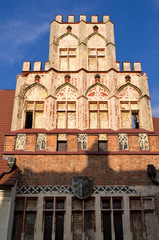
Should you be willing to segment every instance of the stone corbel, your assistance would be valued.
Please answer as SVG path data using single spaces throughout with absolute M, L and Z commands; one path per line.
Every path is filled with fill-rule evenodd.
M 153 182 L 157 185 L 159 185 L 159 181 L 158 181 L 154 178 L 156 178 L 157 171 L 156 173 L 156 168 L 152 165 L 148 165 L 147 168 L 147 173 L 150 178 L 151 178 L 152 182 Z
M 14 157 L 8 157 L 7 160 L 8 158 L 8 162 L 9 170 L 7 171 L 5 171 L 0 174 L 0 179 L 6 174 L 10 173 L 15 169 L 16 165 L 16 158 Z

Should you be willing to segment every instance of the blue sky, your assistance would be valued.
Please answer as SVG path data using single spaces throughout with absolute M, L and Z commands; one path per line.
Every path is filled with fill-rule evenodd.
M 75 15 L 75 21 L 79 21 L 79 15 L 83 14 L 87 15 L 87 21 L 90 21 L 90 16 L 97 14 L 99 21 L 102 21 L 102 15 L 109 15 L 112 22 L 114 21 L 116 50 L 117 62 L 130 61 L 131 63 L 135 61 L 141 61 L 142 69 L 148 76 L 153 116 L 159 117 L 159 70 L 159 0 L 97 0 L 99 1 L 91 0 L 72 1 L 68 0 L 29 0 L 25 1 L 13 0 L 1 0 L 0 3 L 0 76 L 1 89 L 15 89 L 16 77 L 22 70 L 22 65 L 23 61 L 31 61 L 32 65 L 34 61 L 42 61 L 44 67 L 44 62 L 48 60 L 49 46 L 49 30 L 50 24 L 55 18 L 56 14 L 62 14 L 65 22 L 68 14 Z

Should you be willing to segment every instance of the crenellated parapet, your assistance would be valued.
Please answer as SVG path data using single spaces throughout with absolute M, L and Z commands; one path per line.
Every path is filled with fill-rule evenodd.
M 69 23 L 73 23 L 75 22 L 74 17 L 74 15 L 67 15 L 67 22 Z M 92 15 L 91 17 L 91 21 L 88 22 L 97 23 L 99 22 L 98 19 L 98 15 Z M 60 23 L 63 23 L 63 16 L 61 15 L 56 15 L 56 21 Z M 86 15 L 80 15 L 79 17 L 79 21 L 85 21 L 86 23 Z M 109 16 L 107 15 L 103 15 L 103 23 L 107 22 L 108 20 L 109 22 Z
M 34 72 L 39 71 L 43 71 L 42 66 L 42 62 L 40 61 L 35 61 L 32 69 L 31 66 L 31 62 L 27 61 L 28 62 L 23 62 L 22 72 L 23 70 L 23 72 L 36 71 Z M 49 61 L 46 61 L 45 64 L 44 71 L 50 70 L 48 69 L 50 68 Z
M 118 71 L 122 71 L 133 72 L 131 71 L 136 72 L 142 72 L 141 65 L 141 63 L 139 62 L 133 62 L 132 69 L 131 67 L 131 63 L 129 62 L 122 62 L 122 67 L 120 70 L 120 62 L 117 61 L 116 64 L 116 70 Z

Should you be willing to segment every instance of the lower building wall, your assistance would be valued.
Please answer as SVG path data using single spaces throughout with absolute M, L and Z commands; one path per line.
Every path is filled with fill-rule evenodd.
M 118 239 L 129 240 L 155 240 L 159 239 L 158 221 L 159 197 L 159 191 L 157 186 L 146 186 L 142 187 L 136 186 L 94 186 L 92 194 L 87 200 L 80 200 L 73 194 L 71 186 L 62 185 L 60 186 L 18 186 L 17 189 L 14 226 L 14 239 L 22 240 L 26 239 L 43 240 L 48 239 L 56 240 L 60 239 L 67 240 L 105 240 L 110 239 L 114 240 Z M 16 221 L 21 218 L 21 221 L 19 225 L 19 231 L 16 225 Z M 18 234 L 16 239 L 15 234 L 16 232 Z
M 16 186 L 13 187 L 9 189 L 1 189 L 0 192 L 0 240 L 11 240 L 12 230 L 13 223 L 14 211 L 14 207 L 16 191 Z

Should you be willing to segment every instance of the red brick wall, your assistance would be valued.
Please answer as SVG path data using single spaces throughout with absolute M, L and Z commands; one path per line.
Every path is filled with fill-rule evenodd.
M 36 147 L 36 134 L 27 134 L 26 140 L 26 144 L 25 149 L 29 151 L 34 151 Z
M 77 135 L 69 135 L 68 133 L 67 138 L 67 151 L 68 151 L 72 152 L 77 151 Z
M 149 156 L 139 155 L 141 156 L 133 155 L 17 155 L 17 166 L 21 169 L 21 174 L 18 183 L 20 185 L 61 185 L 70 185 L 72 176 L 78 175 L 83 176 L 89 176 L 94 178 L 94 184 L 99 185 L 151 185 L 152 182 L 147 175 L 147 165 L 151 163 L 151 162 L 155 165 L 156 169 L 159 169 L 159 156 Z
M 87 150 L 90 151 L 98 151 L 98 135 L 93 136 L 95 135 L 88 135 L 87 142 Z
M 149 136 L 148 140 L 149 138 L 149 147 L 150 151 L 159 151 L 159 136 Z
M 16 137 L 14 136 L 6 136 L 5 138 L 4 147 L 4 151 L 13 151 L 15 148 L 15 141 Z
M 119 149 L 118 139 L 118 135 L 108 135 L 108 151 L 118 151 Z
M 139 151 L 139 140 L 138 136 L 128 136 L 128 149 L 131 151 Z
M 51 151 L 56 151 L 57 147 L 57 135 L 53 134 L 48 134 L 47 137 L 47 143 L 46 150 Z

